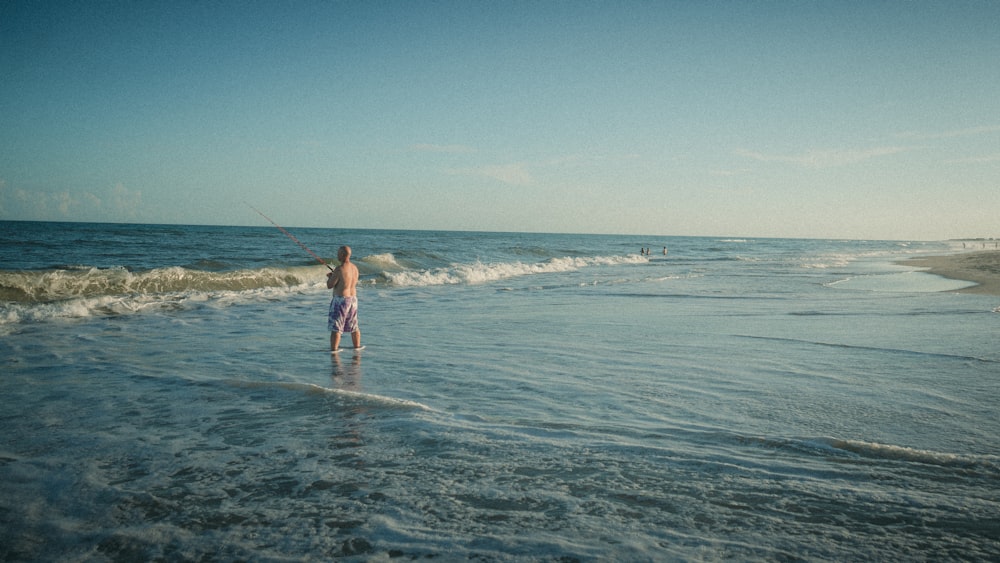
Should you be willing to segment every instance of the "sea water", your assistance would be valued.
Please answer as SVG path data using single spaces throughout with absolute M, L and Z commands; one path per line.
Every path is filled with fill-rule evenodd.
M 339 245 L 350 244 L 363 278 L 359 290 L 363 352 L 328 353 L 326 268 L 273 227 L 212 227 L 0 222 L 0 560 L 374 560 L 378 559 L 628 561 L 801 560 L 997 560 L 1000 556 L 1000 364 L 998 297 L 955 293 L 965 284 L 894 264 L 905 258 L 961 251 L 954 243 L 303 229 L 289 230 L 331 265 Z

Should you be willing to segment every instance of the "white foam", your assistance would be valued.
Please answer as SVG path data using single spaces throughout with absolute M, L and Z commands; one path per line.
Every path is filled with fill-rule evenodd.
M 591 257 L 568 257 L 554 258 L 543 262 L 533 263 L 516 262 L 455 264 L 448 267 L 430 270 L 395 272 L 387 272 L 383 274 L 390 283 L 397 286 L 425 286 L 455 284 L 479 284 L 522 276 L 575 271 L 586 267 L 646 263 L 648 259 L 635 255 L 623 256 Z
M 334 395 L 363 401 L 367 403 L 380 404 L 386 406 L 413 409 L 431 412 L 437 412 L 432 408 L 419 402 L 352 390 L 326 387 L 311 383 L 280 382 L 229 380 L 226 382 L 235 387 L 252 388 L 262 388 L 269 387 L 309 393 L 317 393 L 327 395 Z
M 908 292 L 923 293 L 953 291 L 976 285 L 972 282 L 954 280 L 931 274 L 915 271 L 899 273 L 857 276 L 845 278 L 825 284 L 829 287 L 852 290 L 876 292 Z
M 847 254 L 841 255 L 831 255 L 820 257 L 816 260 L 803 263 L 801 267 L 809 269 L 818 269 L 839 268 L 844 267 L 851 263 L 855 257 Z
M 35 272 L 0 272 L 0 286 L 13 295 L 16 302 L 44 303 L 84 297 L 149 295 L 193 291 L 235 291 L 268 287 L 290 287 L 306 283 L 317 278 L 316 267 L 302 268 L 267 268 L 221 272 L 204 271 L 172 266 L 140 272 L 133 272 L 121 267 L 107 268 L 81 268 L 63 269 Z
M 114 316 L 134 314 L 148 311 L 181 310 L 205 307 L 224 307 L 244 303 L 284 300 L 290 295 L 310 288 L 316 284 L 304 285 L 282 287 L 270 287 L 242 290 L 199 291 L 195 290 L 158 293 L 139 293 L 78 297 L 43 303 L 26 303 L 8 302 L 0 303 L 0 334 L 7 333 L 19 324 L 31 322 L 43 322 L 57 320 L 80 319 L 97 316 Z
M 976 456 L 924 450 L 902 446 L 869 442 L 858 440 L 851 440 L 828 438 L 822 438 L 815 441 L 834 449 L 846 451 L 866 457 L 890 460 L 906 461 L 943 466 L 977 466 L 995 471 L 1000 470 L 1000 459 L 995 456 Z
M 405 268 L 398 262 L 392 253 L 384 253 L 382 254 L 371 255 L 360 259 L 359 261 L 365 264 L 372 266 L 381 271 L 397 271 Z

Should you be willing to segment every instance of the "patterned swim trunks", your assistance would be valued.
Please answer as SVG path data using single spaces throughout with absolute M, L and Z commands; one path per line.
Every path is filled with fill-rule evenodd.
M 354 332 L 358 330 L 358 303 L 356 297 L 346 297 L 334 296 L 331 302 L 328 317 L 328 330 L 332 332 Z

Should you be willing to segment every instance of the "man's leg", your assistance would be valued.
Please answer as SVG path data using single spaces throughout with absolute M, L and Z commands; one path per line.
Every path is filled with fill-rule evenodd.
M 337 331 L 332 331 L 331 333 L 330 340 L 331 352 L 336 352 L 339 348 L 340 341 L 341 337 L 341 333 Z
M 361 335 L 360 330 L 356 330 L 352 332 L 352 339 L 354 347 L 355 348 L 360 348 Z

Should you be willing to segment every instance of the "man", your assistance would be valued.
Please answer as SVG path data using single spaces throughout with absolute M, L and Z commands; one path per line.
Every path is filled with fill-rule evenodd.
M 361 335 L 358 324 L 358 308 L 356 292 L 359 275 L 357 267 L 350 261 L 351 255 L 351 248 L 345 245 L 338 248 L 338 259 L 342 263 L 327 275 L 327 288 L 333 290 L 333 298 L 331 302 L 328 317 L 328 328 L 331 332 L 330 341 L 332 355 L 340 352 L 340 340 L 343 332 L 351 332 L 353 344 L 356 351 L 361 349 L 360 339 Z

